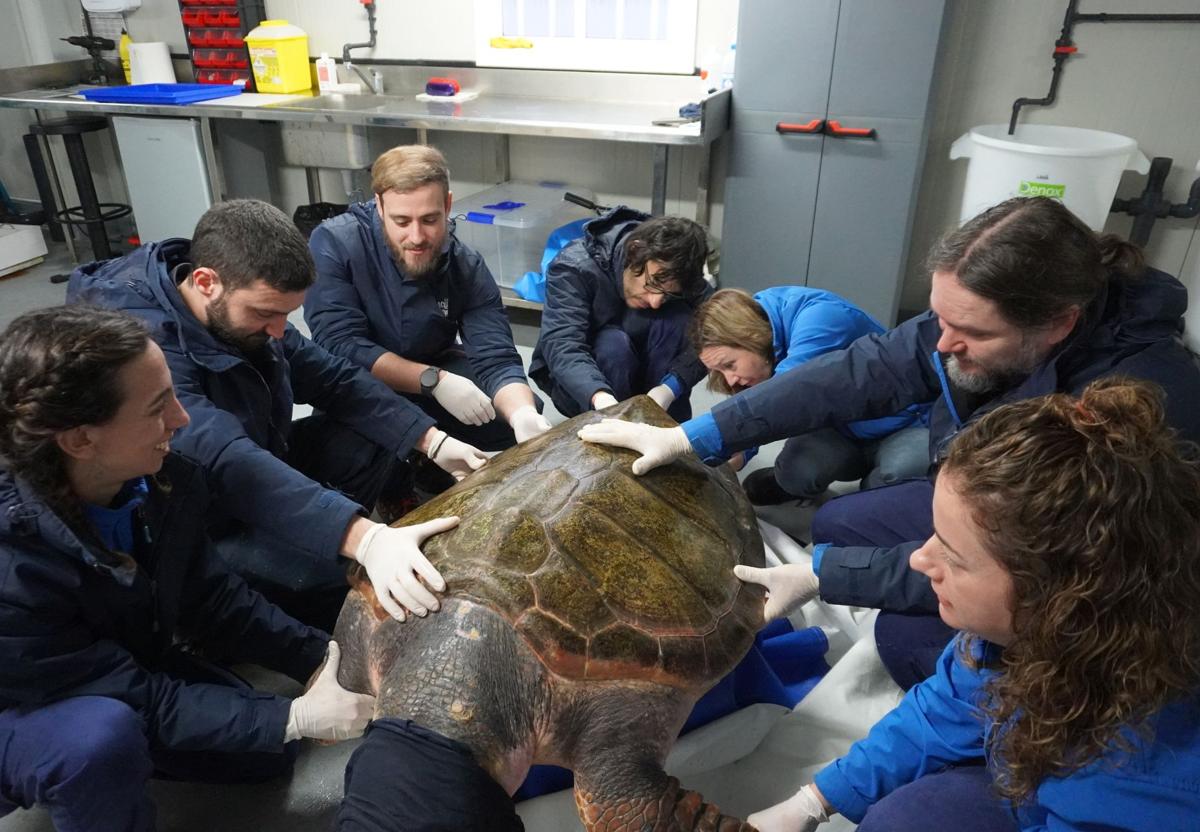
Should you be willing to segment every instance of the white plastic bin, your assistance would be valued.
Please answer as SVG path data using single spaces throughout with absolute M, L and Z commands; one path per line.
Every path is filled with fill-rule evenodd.
M 1150 161 L 1140 152 L 1134 139 L 1114 133 L 1074 127 L 1022 124 L 1011 137 L 1005 123 L 976 126 L 954 142 L 950 152 L 950 159 L 970 158 L 959 221 L 964 221 L 992 206 L 1013 196 L 1049 196 L 1059 199 L 1093 229 L 1100 231 L 1104 226 L 1123 171 L 1129 169 L 1147 174 Z
M 499 285 L 511 288 L 527 271 L 540 271 L 543 252 L 549 235 L 556 228 L 572 221 L 595 215 L 591 211 L 564 200 L 562 195 L 568 191 L 590 200 L 595 196 L 590 190 L 557 183 L 536 183 L 509 181 L 454 202 L 450 213 L 456 218 L 455 234 L 459 240 L 477 251 L 484 259 Z

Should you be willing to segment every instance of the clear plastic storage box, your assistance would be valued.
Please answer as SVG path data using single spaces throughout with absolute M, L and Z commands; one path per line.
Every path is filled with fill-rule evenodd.
M 541 271 L 541 261 L 548 236 L 555 229 L 574 220 L 595 216 L 592 211 L 564 200 L 562 195 L 568 191 L 590 200 L 595 196 L 589 189 L 568 186 L 561 183 L 534 183 L 510 181 L 455 201 L 450 212 L 456 219 L 456 235 L 459 240 L 474 249 L 482 256 L 499 285 L 511 288 L 527 271 Z

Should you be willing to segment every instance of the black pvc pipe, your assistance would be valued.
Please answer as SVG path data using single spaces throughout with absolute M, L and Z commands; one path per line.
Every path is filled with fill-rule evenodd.
M 1065 60 L 1074 52 L 1074 45 L 1071 37 L 1075 23 L 1084 22 L 1115 23 L 1138 22 L 1200 22 L 1200 14 L 1148 13 L 1094 13 L 1086 14 L 1077 12 L 1078 0 L 1069 0 L 1061 33 L 1056 43 L 1050 88 L 1046 96 L 1039 99 L 1019 98 L 1014 102 L 1010 119 L 1008 134 L 1012 135 L 1015 131 L 1020 110 L 1026 105 L 1047 106 L 1056 102 L 1058 85 Z
M 374 0 L 372 2 L 364 4 L 368 14 L 369 32 L 369 41 L 361 43 L 348 43 L 343 46 L 343 63 L 351 63 L 350 53 L 351 49 L 370 48 L 376 47 L 377 33 L 375 15 L 376 10 Z

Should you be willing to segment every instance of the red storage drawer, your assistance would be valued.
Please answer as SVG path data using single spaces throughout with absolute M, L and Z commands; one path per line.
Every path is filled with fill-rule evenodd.
M 196 27 L 205 25 L 205 13 L 203 9 L 186 9 L 181 12 L 182 21 L 185 26 L 192 27 Z
M 240 28 L 241 24 L 241 20 L 239 12 L 235 10 L 233 11 L 221 11 L 219 18 L 219 25 L 227 27 L 236 27 Z

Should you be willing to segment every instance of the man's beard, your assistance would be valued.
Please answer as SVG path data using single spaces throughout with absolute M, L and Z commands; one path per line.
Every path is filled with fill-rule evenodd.
M 395 263 L 407 277 L 414 278 L 422 277 L 434 271 L 439 261 L 442 247 L 441 241 L 437 246 L 429 245 L 430 252 L 427 259 L 418 265 L 412 266 L 405 261 L 403 249 L 388 238 L 387 245 Z
M 1029 376 L 1032 371 L 1043 362 L 1046 356 L 1039 351 L 1036 345 L 1027 340 L 1023 340 L 1018 354 L 1005 363 L 987 365 L 976 362 L 972 362 L 978 369 L 974 371 L 965 370 L 956 355 L 947 356 L 945 363 L 947 375 L 953 384 L 966 392 L 980 394 L 1010 389 Z
M 271 337 L 266 331 L 249 334 L 238 332 L 232 324 L 228 312 L 226 295 L 223 294 L 208 306 L 208 329 L 215 337 L 251 357 L 261 352 L 266 346 Z

